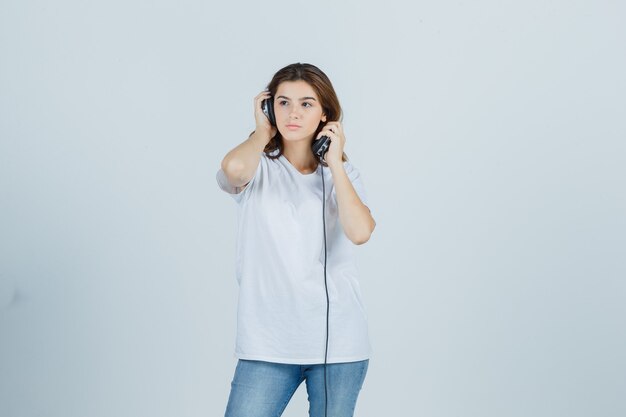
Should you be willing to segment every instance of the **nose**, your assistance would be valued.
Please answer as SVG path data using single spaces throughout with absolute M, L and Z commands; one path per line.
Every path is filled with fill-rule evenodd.
M 290 120 L 291 119 L 299 119 L 300 117 L 300 115 L 296 106 L 295 105 L 289 113 Z

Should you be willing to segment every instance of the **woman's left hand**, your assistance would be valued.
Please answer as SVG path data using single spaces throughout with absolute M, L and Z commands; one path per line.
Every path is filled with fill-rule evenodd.
M 324 159 L 328 166 L 340 166 L 344 163 L 342 159 L 344 146 L 346 141 L 342 126 L 339 121 L 329 121 L 318 134 L 316 138 L 317 140 L 323 136 L 328 136 L 331 140 L 330 146 L 324 156 Z

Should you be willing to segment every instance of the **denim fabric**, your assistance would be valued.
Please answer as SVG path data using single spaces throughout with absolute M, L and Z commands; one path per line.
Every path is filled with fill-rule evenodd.
M 277 417 L 281 415 L 298 387 L 305 380 L 308 396 L 310 417 L 324 417 L 325 405 L 324 364 L 304 365 L 285 364 L 253 360 L 245 360 L 239 359 L 231 385 L 231 390 L 224 417 Z M 368 369 L 369 359 L 363 361 L 327 364 L 328 417 L 352 417 L 358 396 Z

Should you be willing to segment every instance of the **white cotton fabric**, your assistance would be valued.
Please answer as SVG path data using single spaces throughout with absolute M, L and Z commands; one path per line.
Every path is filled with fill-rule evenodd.
M 235 260 L 236 277 L 239 288 L 235 358 L 294 364 L 311 364 L 324 363 L 326 332 L 326 295 L 324 281 L 324 238 L 322 210 L 322 187 L 321 164 L 313 174 L 302 174 L 282 155 L 273 161 L 262 153 L 255 175 L 244 189 L 232 187 L 221 168 L 216 176 L 219 187 L 234 198 L 238 209 Z M 338 217 L 336 195 L 330 168 L 323 167 L 326 194 L 327 282 L 330 302 L 329 319 L 328 363 L 348 362 L 369 359 L 371 352 L 366 314 L 359 285 L 359 274 L 354 257 L 355 245 L 345 235 Z M 344 168 L 361 201 L 368 206 L 366 193 L 359 172 L 350 162 L 345 161 Z

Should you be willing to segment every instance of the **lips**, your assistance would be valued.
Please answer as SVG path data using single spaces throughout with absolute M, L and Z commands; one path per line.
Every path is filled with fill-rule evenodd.
M 288 124 L 287 126 L 286 124 L 286 127 L 291 128 L 298 128 L 302 126 L 292 124 Z

